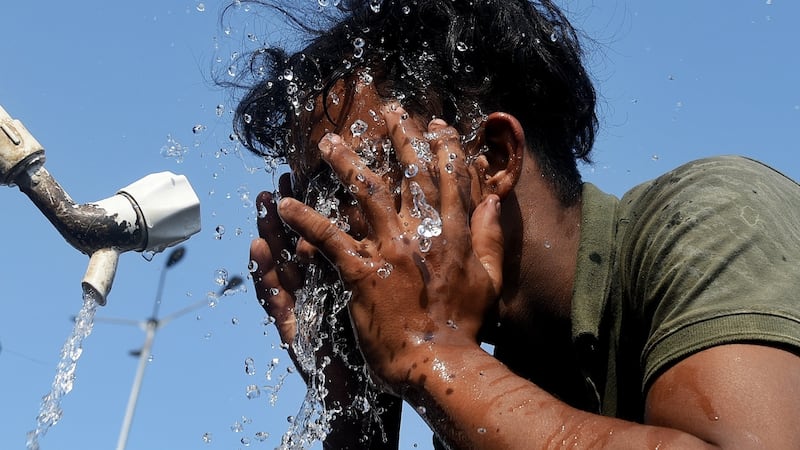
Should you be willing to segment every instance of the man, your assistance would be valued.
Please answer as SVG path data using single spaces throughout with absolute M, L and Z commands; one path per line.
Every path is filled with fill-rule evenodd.
M 588 159 L 596 126 L 594 90 L 582 66 L 575 31 L 551 2 L 427 0 L 348 2 L 349 10 L 302 51 L 291 56 L 270 48 L 253 55 L 254 72 L 266 68 L 277 76 L 257 83 L 239 105 L 237 128 L 244 142 L 255 151 L 288 159 L 294 184 L 284 180 L 279 204 L 266 192 L 258 200 L 265 210 L 250 257 L 258 263 L 256 290 L 286 343 L 296 341 L 294 306 L 303 283 L 303 265 L 331 263 L 352 295 L 345 311 L 370 374 L 388 394 L 378 400 L 387 425 L 387 440 L 372 438 L 371 446 L 391 445 L 396 436 L 397 397 L 414 406 L 446 446 L 464 448 L 800 448 L 800 301 L 800 186 L 774 170 L 745 158 L 721 157 L 692 162 L 636 188 L 618 200 L 581 181 L 575 161 Z M 333 403 L 346 406 L 358 384 L 344 363 L 325 366 Z M 333 424 L 327 446 L 360 448 L 368 444 L 347 438 L 354 417 L 343 413 Z M 494 356 L 481 349 L 481 341 L 494 343 Z M 288 248 L 296 251 L 296 259 L 282 256 Z M 300 237 L 295 243 L 284 224 Z

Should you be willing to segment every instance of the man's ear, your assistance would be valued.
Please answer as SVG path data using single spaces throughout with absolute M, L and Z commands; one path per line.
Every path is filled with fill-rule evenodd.
M 495 112 L 489 115 L 483 126 L 483 131 L 479 144 L 483 148 L 474 163 L 478 171 L 483 194 L 495 193 L 502 199 L 506 197 L 514 187 L 519 179 L 521 173 L 524 154 L 527 150 L 527 145 L 522 127 L 518 120 L 512 115 L 504 112 Z

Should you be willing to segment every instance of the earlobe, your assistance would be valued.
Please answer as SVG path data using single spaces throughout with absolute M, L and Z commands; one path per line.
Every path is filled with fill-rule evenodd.
M 527 146 L 522 126 L 513 115 L 502 112 L 496 112 L 489 115 L 484 125 L 480 142 L 483 148 L 475 161 L 480 177 L 483 195 L 496 194 L 502 199 L 506 197 L 514 187 L 519 179 L 521 173 L 523 159 Z

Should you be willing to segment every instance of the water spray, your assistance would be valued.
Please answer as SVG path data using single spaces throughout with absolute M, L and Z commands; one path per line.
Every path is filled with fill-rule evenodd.
M 19 120 L 13 119 L 0 105 L 0 185 L 17 186 L 38 208 L 74 248 L 91 257 L 82 284 L 84 297 L 92 297 L 100 306 L 105 304 L 113 282 L 120 252 L 132 251 L 156 253 L 184 241 L 200 230 L 200 213 L 199 200 L 185 176 L 166 172 L 151 174 L 121 189 L 114 196 L 94 202 L 77 205 L 44 167 L 45 159 L 44 148 L 32 135 Z

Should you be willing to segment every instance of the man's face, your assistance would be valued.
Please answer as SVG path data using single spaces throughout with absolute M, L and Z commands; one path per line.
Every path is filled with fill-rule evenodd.
M 350 192 L 356 186 L 345 186 L 341 184 L 326 163 L 322 161 L 317 145 L 328 132 L 338 134 L 348 146 L 358 154 L 365 166 L 382 177 L 398 194 L 402 175 L 402 169 L 396 158 L 387 127 L 380 111 L 390 105 L 381 99 L 372 83 L 364 75 L 338 81 L 324 99 L 318 97 L 314 109 L 301 118 L 299 130 L 293 130 L 299 156 L 290 160 L 294 196 L 337 222 L 340 227 L 357 238 L 363 238 L 367 232 L 363 217 Z

